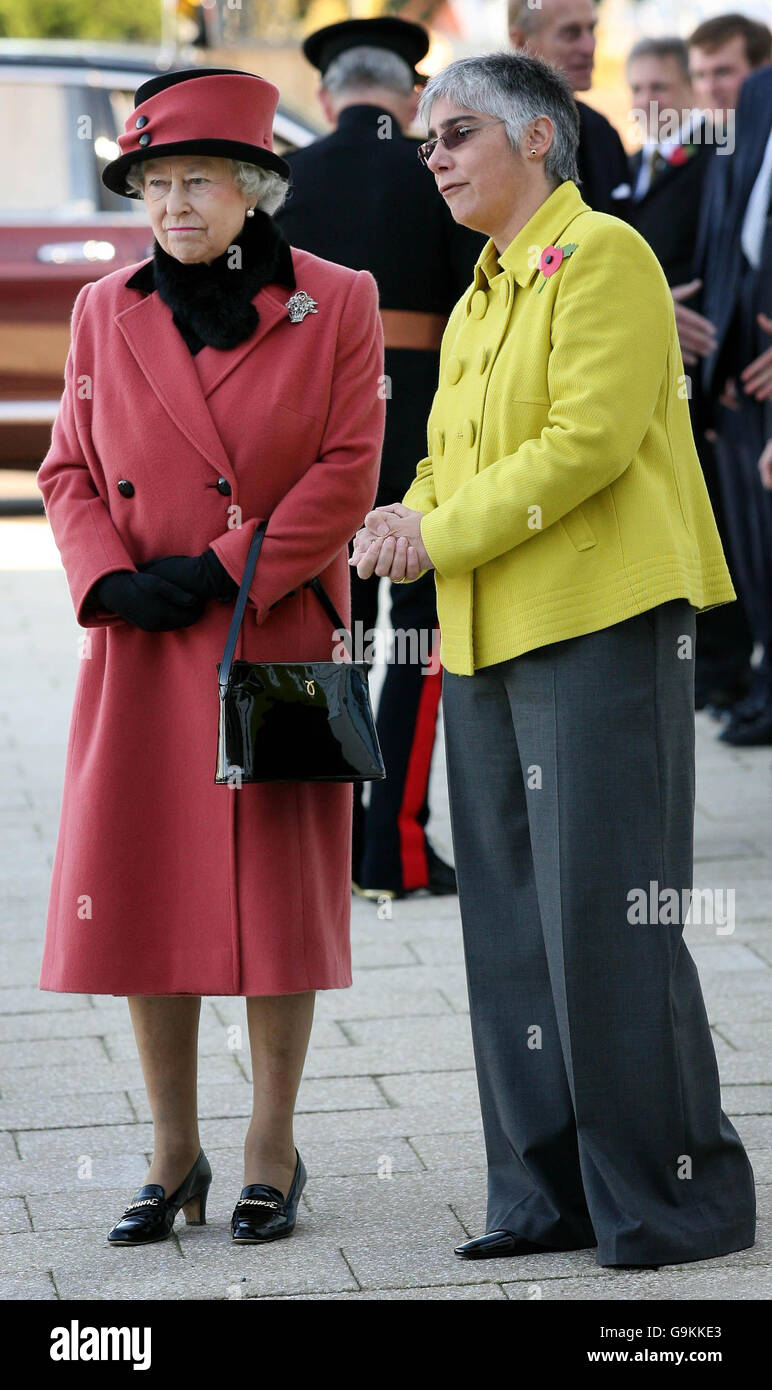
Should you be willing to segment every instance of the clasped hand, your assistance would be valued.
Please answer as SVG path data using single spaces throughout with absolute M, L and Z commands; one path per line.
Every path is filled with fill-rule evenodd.
M 372 510 L 366 515 L 363 526 L 355 536 L 349 565 L 355 567 L 360 578 L 365 579 L 374 574 L 397 581 L 416 579 L 422 571 L 435 568 L 423 544 L 420 528 L 423 513 L 406 507 L 399 502 Z
M 93 602 L 145 631 L 167 631 L 190 626 L 202 617 L 208 599 L 226 602 L 237 594 L 238 586 L 224 568 L 215 553 L 209 548 L 199 556 L 173 555 L 138 564 L 136 571 L 121 570 L 110 572 L 93 586 Z

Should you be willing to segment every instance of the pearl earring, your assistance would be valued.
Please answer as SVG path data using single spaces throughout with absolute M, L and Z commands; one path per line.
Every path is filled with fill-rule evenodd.
M 246 212 L 246 216 L 249 217 L 254 217 L 254 209 L 252 208 L 248 208 Z
M 530 153 L 531 156 L 533 156 L 537 153 L 536 152 L 535 150 L 531 150 Z

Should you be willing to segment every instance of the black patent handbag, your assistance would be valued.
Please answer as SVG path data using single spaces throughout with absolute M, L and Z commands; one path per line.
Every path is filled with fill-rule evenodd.
M 219 724 L 215 783 L 296 782 L 359 782 L 384 779 L 386 775 L 369 694 L 367 663 L 348 661 L 251 662 L 233 659 L 261 544 L 268 524 L 266 519 L 257 528 L 251 542 L 221 663 L 217 663 L 219 698 Z M 307 581 L 337 629 L 343 630 L 345 650 L 352 656 L 351 638 L 319 578 Z

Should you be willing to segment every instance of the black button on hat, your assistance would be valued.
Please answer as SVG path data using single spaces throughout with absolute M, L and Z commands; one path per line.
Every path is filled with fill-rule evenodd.
M 120 479 L 117 484 L 118 491 L 125 497 L 129 498 L 133 496 L 135 491 L 134 486 L 128 479 Z
M 421 25 L 391 16 L 369 19 L 350 19 L 326 26 L 308 36 L 302 46 L 303 53 L 311 64 L 324 73 L 335 58 L 351 48 L 366 45 L 385 49 L 397 54 L 413 69 L 416 82 L 422 84 L 428 80 L 426 75 L 415 71 L 415 66 L 428 52 L 430 41 L 428 31 Z
M 151 141 L 151 136 L 148 132 L 143 132 L 138 138 L 138 144 L 143 147 L 148 145 Z
M 144 127 L 148 122 L 148 117 L 145 115 L 140 115 L 137 119 L 135 124 L 136 128 L 140 129 Z
M 228 479 L 224 477 L 219 477 L 217 484 L 217 489 L 221 494 L 226 496 L 231 495 L 232 489 Z

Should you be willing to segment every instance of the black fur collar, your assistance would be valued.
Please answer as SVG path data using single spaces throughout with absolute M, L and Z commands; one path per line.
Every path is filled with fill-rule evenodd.
M 145 263 L 126 283 L 128 288 L 136 288 L 148 293 L 155 289 L 172 310 L 174 322 L 194 356 L 205 344 L 223 350 L 233 347 L 250 336 L 259 324 L 259 313 L 252 301 L 261 288 L 272 283 L 279 283 L 294 291 L 296 286 L 290 246 L 272 217 L 257 207 L 253 218 L 245 218 L 244 225 L 229 247 L 209 264 L 203 262 L 186 264 L 167 254 L 154 238 L 153 259 Z M 234 265 L 234 246 L 241 251 L 241 266 Z

